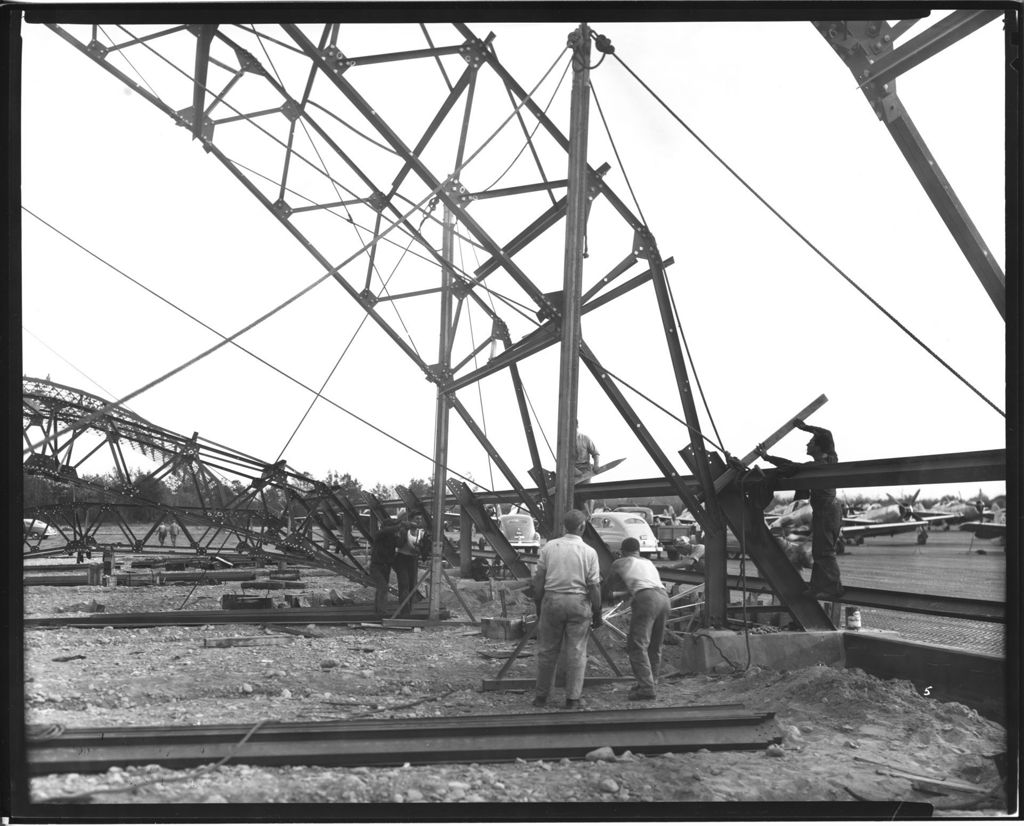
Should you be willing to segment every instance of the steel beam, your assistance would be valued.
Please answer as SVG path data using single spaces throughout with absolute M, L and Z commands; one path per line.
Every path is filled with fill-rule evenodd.
M 769 469 L 765 471 L 766 482 L 772 490 L 791 490 L 815 488 L 892 486 L 910 484 L 962 483 L 990 481 L 1004 481 L 1006 477 L 1006 451 L 1001 449 L 953 454 L 939 454 L 907 457 L 840 462 L 832 465 L 809 463 L 786 469 Z
M 644 425 L 623 395 L 585 343 L 582 343 L 580 352 L 581 358 L 599 385 L 604 391 L 613 405 L 629 426 L 664 476 L 666 494 L 679 496 L 697 521 L 706 532 L 713 529 L 703 509 L 667 456 Z M 600 488 L 588 485 L 588 491 L 592 492 Z
M 886 121 L 887 128 L 956 241 L 996 308 L 1004 319 L 1006 314 L 1005 277 L 978 230 L 913 123 L 901 102 L 897 102 L 898 115 Z
M 848 605 L 917 614 L 922 614 L 1004 624 L 1006 620 L 1006 603 L 996 601 L 873 589 L 847 585 L 839 602 Z M 774 593 L 770 583 L 764 578 L 748 575 L 744 578 L 731 574 L 726 577 L 726 587 L 731 591 L 743 591 L 749 593 Z M 703 574 L 675 569 L 668 565 L 658 565 L 659 573 L 664 582 L 699 585 L 704 582 Z M 759 610 L 788 611 L 787 605 L 771 606 L 747 606 Z
M 591 49 L 590 28 L 582 22 L 578 29 L 570 35 L 573 77 L 570 108 L 570 134 L 568 154 L 566 229 L 565 233 L 557 419 L 555 484 L 553 503 L 552 525 L 557 525 L 565 513 L 574 507 L 578 390 L 581 335 L 582 264 L 586 240 L 587 202 L 587 158 L 589 115 L 589 73 Z
M 717 496 L 692 391 L 663 265 L 653 238 L 647 233 L 638 237 L 637 254 L 649 260 L 659 310 L 686 423 L 689 430 L 690 468 L 700 482 L 707 525 L 705 532 L 705 621 L 708 626 L 722 626 L 726 616 L 726 594 L 724 586 L 727 562 L 724 520 L 717 501 Z M 697 518 L 697 513 L 691 510 L 691 515 Z
M 445 389 L 454 390 L 461 389 L 545 349 L 558 341 L 560 328 L 556 320 L 546 322 L 521 338 L 483 366 L 453 381 Z M 585 303 L 580 310 L 581 315 L 585 315 L 652 279 L 652 271 L 648 269 L 612 290 Z M 672 257 L 663 262 L 666 267 L 675 262 Z
M 565 214 L 567 203 L 566 197 L 563 197 L 547 209 L 512 239 L 501 247 L 500 255 L 493 255 L 481 264 L 473 271 L 474 279 L 474 284 L 480 282 L 487 276 L 501 267 L 503 258 L 507 258 L 522 250 L 534 240 L 559 221 Z
M 562 179 L 554 181 L 488 190 L 472 193 L 470 197 L 474 200 L 480 200 L 539 191 L 545 191 L 549 192 L 553 189 L 558 188 L 563 188 L 567 186 L 567 180 Z
M 27 628 L 50 628 L 73 627 L 83 628 L 112 626 L 118 628 L 128 628 L 174 626 L 200 626 L 210 624 L 271 624 L 284 625 L 373 623 L 381 620 L 371 607 L 353 605 L 322 608 L 212 610 L 192 610 L 112 614 L 101 613 L 85 616 L 50 616 L 26 617 L 23 625 Z M 427 610 L 415 604 L 412 610 L 413 618 L 427 619 Z M 393 602 L 392 611 L 397 607 L 397 602 Z
M 431 620 L 439 617 L 444 555 L 448 554 L 447 540 L 444 534 L 444 520 L 448 454 L 450 395 L 442 387 L 450 378 L 450 352 L 453 335 L 452 322 L 452 268 L 447 265 L 442 267 L 441 278 L 441 297 L 437 370 L 442 376 L 438 383 L 435 410 L 434 470 L 432 484 L 432 523 L 426 526 L 431 530 L 433 551 L 430 562 L 430 590 L 429 613 Z M 446 205 L 443 215 L 442 256 L 447 263 L 454 260 L 454 236 L 455 216 Z M 449 561 L 457 565 L 456 558 L 453 553 Z
M 919 41 L 921 48 L 908 52 L 900 50 L 904 57 L 897 61 L 893 56 L 893 30 L 885 20 L 857 21 L 814 21 L 814 25 L 850 70 L 876 114 L 888 130 L 1000 314 L 1005 319 L 1005 277 L 959 199 L 914 125 L 896 92 L 895 80 L 875 77 L 875 66 L 879 64 L 891 74 L 901 66 L 919 63 L 929 50 L 937 51 L 943 42 L 955 37 L 959 26 L 987 23 L 983 12 L 958 13 L 945 32 L 941 27 L 936 38 L 925 33 L 911 42 Z
M 543 479 L 543 469 L 535 436 L 528 402 L 517 364 L 513 363 L 509 367 L 510 375 L 517 402 L 531 460 L 531 476 L 537 479 Z M 550 494 L 546 487 L 539 487 L 536 499 L 543 504 L 544 516 L 543 525 L 545 529 L 545 535 L 551 535 L 553 524 L 551 519 L 552 515 L 553 505 Z
M 470 576 L 472 561 L 472 533 L 473 523 L 472 519 L 466 511 L 460 508 L 459 517 L 459 557 L 460 561 L 459 568 L 461 578 Z
M 1004 15 L 1002 10 L 976 10 L 955 11 L 905 43 L 879 56 L 870 68 L 870 73 L 859 85 L 887 83 L 990 22 Z
M 475 495 L 467 485 L 457 480 L 449 480 L 448 484 L 463 512 L 469 515 L 478 530 L 490 543 L 499 557 L 515 578 L 528 579 L 531 575 L 530 569 L 519 557 L 497 525 L 489 516 Z
M 197 40 L 194 67 L 193 99 L 192 108 L 193 121 L 192 128 L 193 139 L 198 139 L 203 136 L 205 116 L 205 101 L 206 81 L 210 59 L 210 47 L 217 29 L 217 24 L 203 24 L 196 27 L 196 33 Z
M 229 757 L 248 765 L 359 766 L 508 761 L 516 759 L 582 758 L 600 745 L 643 754 L 704 750 L 762 749 L 782 738 L 772 711 L 751 711 L 735 706 L 694 706 L 566 713 L 538 713 L 385 720 L 325 721 L 173 727 L 158 726 L 102 729 L 68 729 L 52 737 L 27 741 L 27 770 L 33 775 L 78 772 L 103 772 L 111 766 L 158 764 L 175 769 L 205 764 Z
M 815 486 L 828 487 L 866 487 L 911 484 L 986 481 L 1003 481 L 1006 477 L 1006 450 L 998 450 L 841 462 L 834 465 L 801 465 L 792 470 L 793 477 L 781 478 L 777 469 L 763 471 L 774 490 L 802 489 Z M 677 486 L 684 485 L 692 496 L 700 495 L 699 483 L 693 476 L 676 475 L 672 480 L 663 476 L 604 482 L 587 482 L 585 488 L 590 499 L 653 497 L 678 495 Z M 517 501 L 518 493 L 515 489 L 476 493 L 480 501 L 486 503 L 505 503 Z
M 464 44 L 455 46 L 441 47 L 371 55 L 351 57 L 342 57 L 338 58 L 338 64 L 347 68 L 355 66 L 368 65 L 398 61 L 442 56 L 463 53 L 466 48 Z
M 477 424 L 467 409 L 454 395 L 449 395 L 451 404 L 457 411 L 488 455 L 498 466 L 502 473 L 512 484 L 518 496 L 517 501 L 525 504 L 535 518 L 539 520 L 543 519 L 543 514 L 538 505 L 534 494 L 532 493 L 520 483 L 517 476 L 495 448 L 487 436 Z
M 741 542 L 743 552 L 747 553 L 770 584 L 774 593 L 778 595 L 792 612 L 794 618 L 804 630 L 835 630 L 835 627 L 818 602 L 805 595 L 806 585 L 799 573 L 775 542 L 765 523 L 762 511 L 751 504 L 733 485 L 723 490 L 718 496 L 722 511 L 734 536 Z

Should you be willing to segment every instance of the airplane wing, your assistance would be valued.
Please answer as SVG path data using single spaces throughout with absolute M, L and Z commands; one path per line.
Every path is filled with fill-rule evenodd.
M 921 521 L 911 521 L 909 522 L 879 523 L 862 523 L 854 525 L 844 525 L 841 529 L 841 533 L 844 538 L 861 538 L 873 536 L 892 535 L 899 533 L 914 532 L 928 523 Z
M 913 513 L 914 518 L 918 520 L 923 520 L 927 522 L 938 522 L 953 519 L 961 516 L 955 513 L 930 510 L 915 510 Z
M 1006 537 L 1006 523 L 990 522 L 968 522 L 960 525 L 961 530 L 971 531 L 976 536 L 981 539 L 988 539 L 1002 537 Z
M 880 524 L 879 522 L 871 520 L 854 517 L 843 517 L 842 521 L 844 528 L 847 526 L 871 526 Z

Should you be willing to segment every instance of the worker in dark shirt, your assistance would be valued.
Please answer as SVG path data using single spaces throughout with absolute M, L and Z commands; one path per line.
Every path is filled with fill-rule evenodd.
M 837 599 L 843 592 L 836 555 L 840 548 L 842 516 L 841 506 L 836 497 L 836 489 L 819 488 L 808 491 L 795 491 L 794 499 L 809 498 L 812 511 L 812 533 L 811 542 L 812 570 L 810 582 L 806 595 L 814 599 Z M 838 462 L 833 436 L 827 429 L 808 425 L 797 418 L 793 424 L 799 429 L 812 434 L 805 450 L 814 464 L 834 464 Z M 760 456 L 780 468 L 794 468 L 800 464 L 787 459 L 767 455 L 763 445 L 758 445 L 757 451 Z
M 379 616 L 385 616 L 391 570 L 395 571 L 400 603 L 405 602 L 399 616 L 406 617 L 411 615 L 413 598 L 406 599 L 415 587 L 418 563 L 423 541 L 423 532 L 417 525 L 400 514 L 398 519 L 382 526 L 374 538 L 371 546 L 370 571 L 375 583 L 375 613 Z

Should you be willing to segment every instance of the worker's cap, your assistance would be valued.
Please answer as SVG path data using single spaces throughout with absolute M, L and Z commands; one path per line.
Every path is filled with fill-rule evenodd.
M 567 531 L 574 532 L 584 525 L 587 521 L 587 517 L 585 513 L 577 509 L 573 509 L 566 512 L 563 518 L 563 525 Z
M 640 545 L 638 540 L 634 537 L 628 537 L 623 540 L 619 551 L 623 554 L 634 554 L 639 553 Z
M 835 453 L 835 447 L 834 440 L 830 432 L 816 432 L 812 438 L 812 439 L 823 452 L 827 454 L 831 453 Z

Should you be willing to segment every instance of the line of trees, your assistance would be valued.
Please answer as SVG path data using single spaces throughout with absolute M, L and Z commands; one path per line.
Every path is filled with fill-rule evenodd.
M 34 474 L 23 474 L 23 506 L 29 508 L 57 504 L 71 504 L 77 501 L 87 501 L 115 503 L 125 501 L 118 476 L 112 471 L 104 474 L 83 474 L 81 481 L 107 490 L 76 490 L 74 485 Z M 141 498 L 163 505 L 186 508 L 201 506 L 200 496 L 190 478 L 171 475 L 159 480 L 139 471 L 132 471 L 133 484 Z M 343 494 L 357 497 L 365 487 L 351 474 L 330 470 L 322 481 Z M 263 489 L 263 496 L 272 511 L 282 511 L 286 503 L 285 495 L 278 489 L 269 485 Z M 432 480 L 414 478 L 404 485 L 424 501 L 429 501 L 432 494 Z M 246 490 L 247 484 L 239 480 L 234 480 L 229 483 L 218 483 L 219 490 L 225 501 L 230 501 Z M 392 500 L 397 498 L 394 486 L 378 483 L 368 490 L 381 500 Z M 203 495 L 208 505 L 216 504 L 219 498 L 216 490 L 204 490 Z M 153 508 L 152 518 L 158 518 L 159 512 Z
M 360 491 L 365 490 L 382 500 L 393 500 L 398 498 L 394 485 L 378 483 L 368 488 L 363 486 L 358 480 L 347 473 L 342 473 L 332 470 L 327 473 L 324 482 L 345 495 L 353 495 L 357 497 Z M 432 495 L 432 479 L 413 478 L 403 485 L 422 500 L 429 501 Z

